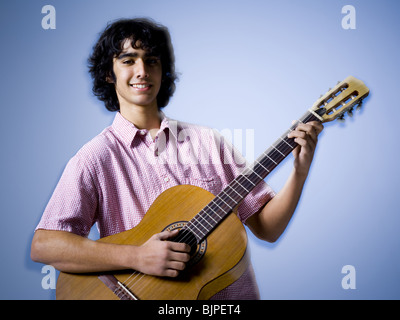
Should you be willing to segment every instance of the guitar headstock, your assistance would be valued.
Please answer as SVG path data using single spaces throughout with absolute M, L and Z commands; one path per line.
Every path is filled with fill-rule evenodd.
M 354 107 L 360 108 L 363 100 L 369 94 L 369 90 L 362 81 L 350 76 L 338 83 L 334 88 L 329 90 L 325 95 L 323 95 L 315 102 L 310 111 L 319 116 L 322 122 L 329 122 L 336 119 L 343 120 L 346 111 L 351 117 Z

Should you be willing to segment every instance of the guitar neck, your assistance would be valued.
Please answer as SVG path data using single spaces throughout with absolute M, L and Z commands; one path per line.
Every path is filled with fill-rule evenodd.
M 204 208 L 186 225 L 185 229 L 193 233 L 199 243 L 207 237 L 227 215 L 229 215 L 233 210 L 261 181 L 265 179 L 270 172 L 290 154 L 297 145 L 293 139 L 286 137 L 290 132 L 296 129 L 298 124 L 313 121 L 320 121 L 317 115 L 308 111 L 304 116 L 297 120 L 295 124 L 281 136 L 250 166 L 249 166 L 229 184 Z

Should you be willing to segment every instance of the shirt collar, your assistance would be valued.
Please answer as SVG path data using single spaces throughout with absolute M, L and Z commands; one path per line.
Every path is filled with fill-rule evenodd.
M 117 112 L 112 125 L 113 128 L 118 134 L 126 145 L 131 145 L 136 135 L 140 134 L 148 131 L 144 129 L 139 129 L 132 123 L 123 117 L 120 112 Z M 169 131 L 176 140 L 177 137 L 177 124 L 176 120 L 169 119 L 163 112 L 160 112 L 161 122 L 159 132 L 164 131 Z

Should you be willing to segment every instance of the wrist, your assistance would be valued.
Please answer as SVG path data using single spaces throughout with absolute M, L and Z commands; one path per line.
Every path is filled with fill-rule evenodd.
M 139 257 L 139 247 L 131 245 L 119 245 L 119 249 L 117 251 L 117 260 L 120 265 L 121 268 L 126 269 L 131 269 L 138 270 L 138 266 L 140 258 Z
M 294 168 L 292 172 L 292 177 L 296 183 L 304 184 L 307 178 L 309 171 L 310 170 L 299 170 L 295 168 Z

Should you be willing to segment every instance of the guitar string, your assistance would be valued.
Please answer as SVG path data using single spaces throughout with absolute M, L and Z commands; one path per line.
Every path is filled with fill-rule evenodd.
M 242 187 L 248 195 L 249 190 L 242 185 L 244 184 L 239 182 L 239 179 L 244 178 L 253 185 L 253 187 L 249 186 L 250 190 L 254 187 L 264 179 L 256 171 L 256 166 L 258 165 L 268 172 L 267 174 L 273 170 L 287 155 L 284 154 L 288 151 L 287 150 L 282 153 L 278 150 L 277 146 L 272 145 L 273 150 L 267 154 L 263 153 L 266 157 L 263 157 L 260 161 L 256 160 L 253 165 L 254 170 L 250 167 L 246 167 L 243 172 L 248 170 L 252 173 L 241 174 L 235 179 L 232 182 L 232 187 L 230 183 L 220 192 L 226 194 L 229 198 L 233 200 L 235 206 L 238 202 L 236 201 L 225 191 L 228 187 L 238 194 L 243 199 L 243 195 L 239 194 L 233 187 L 235 183 Z M 228 212 L 225 212 L 225 216 L 230 211 L 232 211 L 233 207 L 226 203 L 221 197 L 222 196 L 218 196 L 215 198 L 200 211 L 199 214 L 195 215 L 194 219 L 205 229 L 208 235 L 208 232 L 216 227 L 220 221 L 216 221 L 206 210 L 207 207 L 215 214 L 221 219 L 221 218 L 210 206 L 211 204 L 215 204 L 221 209 L 222 209 L 215 201 L 221 200 L 228 205 Z M 137 286 L 139 281 L 144 278 L 146 274 L 136 271 L 134 271 L 125 281 L 123 284 L 127 286 L 131 290 L 133 289 L 132 286 Z M 190 230 L 179 242 L 184 244 L 186 239 L 190 236 L 190 232 L 194 233 L 196 235 L 197 233 L 189 229 L 192 224 L 205 236 L 205 234 L 190 221 L 186 224 L 186 228 Z M 281 160 L 277 159 L 278 163 L 277 163 L 267 155 L 271 153 L 276 151 L 275 150 L 279 152 L 283 157 Z M 275 164 L 271 170 L 267 169 L 262 163 L 261 165 L 262 160 L 266 160 L 266 158 L 270 159 Z M 209 230 L 199 221 L 198 221 L 196 217 L 202 218 L 208 224 L 213 227 Z M 253 173 L 258 176 L 258 182 L 253 183 L 246 175 L 251 176 Z M 303 121 L 299 120 L 297 122 L 293 127 L 289 129 L 287 133 L 295 129 L 296 126 L 300 123 L 309 122 L 304 119 Z M 280 137 L 280 138 L 292 151 L 297 145 L 296 143 L 295 146 L 291 146 L 284 138 Z M 208 215 L 216 223 L 214 226 L 204 217 Z M 195 235 L 195 243 L 186 243 L 191 246 L 197 244 L 197 239 Z M 199 215 L 202 212 L 204 212 L 205 216 Z M 135 279 L 140 276 L 140 278 L 135 281 Z
M 136 280 L 135 284 L 133 285 L 137 286 L 138 282 L 144 277 L 146 276 L 146 274 L 136 271 L 126 280 L 125 279 L 124 285 L 126 285 L 132 289 L 132 283 Z M 190 236 L 188 232 L 179 242 L 180 243 L 185 243 L 185 240 Z M 194 243 L 189 242 L 189 240 L 187 244 L 191 246 L 197 244 L 196 237 L 194 241 Z M 200 212 L 204 211 L 207 215 L 206 208 L 210 206 L 211 202 L 210 203 L 206 205 L 207 206 L 200 211 Z M 189 222 L 186 226 L 189 230 L 196 234 L 196 232 L 195 231 L 190 229 L 190 224 L 188 227 Z M 138 279 L 136 278 L 141 275 L 142 276 Z M 215 211 L 210 208 L 212 212 L 213 211 L 214 212 Z M 210 214 L 209 216 L 215 221 L 211 216 Z M 196 218 L 197 214 L 194 218 L 197 220 Z M 204 217 L 203 219 L 206 221 Z M 202 225 L 200 221 L 200 225 Z M 203 226 L 205 229 L 207 228 Z
M 199 220 L 202 219 L 213 228 L 219 223 L 212 217 L 212 214 L 213 213 L 217 215 L 219 219 L 215 218 L 218 220 L 221 220 L 221 216 L 219 216 L 215 209 L 212 208 L 212 204 L 218 206 L 225 214 L 230 211 L 233 206 L 228 204 L 219 197 L 215 197 L 201 212 L 205 213 L 205 215 L 196 215 L 193 220 L 197 221 L 204 229 L 207 234 L 209 231 L 205 224 Z M 132 283 L 136 280 L 135 287 L 142 278 L 146 275 L 135 271 L 127 280 L 123 283 L 131 288 Z M 198 230 L 204 234 L 194 223 L 188 222 L 185 230 L 188 230 L 196 235 L 198 234 L 192 226 L 196 227 Z M 215 200 L 222 200 L 228 207 L 226 208 L 221 207 Z M 187 238 L 190 236 L 188 232 L 179 242 L 186 242 Z M 224 191 L 222 193 L 226 193 L 231 200 L 234 201 L 234 204 L 237 203 L 229 194 Z M 195 243 L 187 243 L 191 246 L 197 244 L 197 240 Z M 242 186 L 243 183 L 241 183 L 238 181 L 234 181 L 234 183 L 237 183 Z M 212 220 L 217 224 L 213 225 L 211 221 Z M 212 218 L 208 222 L 207 217 Z M 139 275 L 143 275 L 139 278 L 138 280 Z M 211 211 L 212 213 L 207 213 Z
M 232 191 L 236 192 L 241 198 L 244 195 L 237 193 L 235 189 L 238 185 L 245 190 L 247 194 L 249 192 L 248 188 L 251 189 L 249 183 L 254 187 L 262 180 L 262 176 L 259 176 L 256 172 L 256 168 L 254 169 L 247 168 L 250 172 L 255 173 L 260 181 L 253 181 L 248 178 L 242 173 L 238 178 L 233 181 L 232 185 L 229 185 L 230 189 L 231 189 L 230 193 L 223 190 L 222 193 L 226 193 L 230 199 L 234 202 L 234 205 L 230 205 L 225 202 L 221 197 L 217 197 L 212 200 L 201 212 L 203 212 L 207 215 L 196 215 L 194 218 L 205 230 L 207 234 L 210 230 L 201 223 L 198 218 L 202 219 L 213 228 L 211 230 L 219 223 L 212 217 L 212 214 L 207 213 L 207 207 L 215 214 L 221 219 L 221 218 L 216 211 L 217 210 L 212 208 L 212 205 L 217 205 L 226 215 L 237 202 L 239 201 L 232 198 L 235 197 Z M 142 278 L 146 275 L 139 272 L 135 272 L 123 283 L 131 288 L 133 282 L 137 279 L 135 286 L 137 285 L 141 278 Z M 191 229 L 192 224 L 195 227 L 204 235 L 204 233 L 193 223 L 189 222 L 186 226 L 189 230 L 196 234 L 198 233 L 192 228 Z M 256 161 L 260 166 L 269 173 L 272 169 L 271 170 L 267 169 L 268 165 L 262 164 L 262 161 Z M 215 201 L 222 200 L 228 207 L 227 209 L 222 207 Z M 207 216 L 217 223 L 213 226 L 207 219 Z M 186 242 L 186 235 L 181 240 L 181 242 Z M 293 147 L 291 145 L 287 144 L 292 151 Z M 198 243 L 191 243 L 187 243 L 191 246 Z M 140 275 L 143 275 L 138 279 L 136 278 Z M 283 152 L 287 153 L 287 150 L 283 150 Z M 250 176 L 252 174 L 246 173 Z M 131 279 L 132 276 L 136 276 L 135 277 Z M 276 146 L 273 147 L 276 149 Z M 283 154 L 279 151 L 283 155 Z
M 129 278 L 125 280 L 124 284 L 130 286 L 130 285 L 140 274 L 144 276 L 144 274 L 139 272 L 135 271 Z M 210 226 L 215 227 L 209 222 L 201 215 L 197 215 L 193 218 L 201 225 L 207 230 L 207 228 L 203 226 L 203 224 L 198 220 L 198 218 L 202 218 L 205 222 L 206 221 Z M 190 226 L 195 224 L 188 222 L 185 227 L 184 232 L 189 228 L 189 232 L 191 232 L 195 234 L 197 234 L 193 228 Z M 188 238 L 190 234 L 191 233 L 186 233 L 179 242 L 180 243 L 185 243 Z M 189 241 L 186 243 L 191 246 L 197 244 L 196 237 L 195 237 L 194 241 L 196 242 L 192 243 Z M 200 213 L 204 211 L 207 215 L 206 209 L 210 206 L 211 202 L 210 203 L 206 205 L 206 207 L 201 210 Z M 209 214 L 209 217 L 215 222 L 216 222 L 214 218 Z M 216 212 L 210 208 L 214 213 Z M 134 276 L 136 276 L 132 279 L 130 279 Z M 197 228 L 200 232 L 201 230 Z M 219 218 L 221 218 L 220 215 Z
M 212 216 L 212 213 L 216 214 L 219 218 L 217 220 L 221 220 L 221 216 L 218 215 L 216 208 L 212 209 L 212 205 L 216 205 L 218 207 L 226 214 L 240 201 L 233 198 L 236 198 L 232 192 L 234 190 L 242 199 L 243 195 L 238 193 L 235 189 L 235 184 L 243 188 L 247 193 L 249 192 L 248 188 L 251 189 L 250 184 L 245 187 L 245 183 L 249 182 L 253 187 L 261 181 L 262 177 L 257 174 L 256 169 L 252 169 L 248 168 L 249 171 L 256 174 L 259 178 L 260 181 L 254 181 L 255 183 L 245 176 L 243 174 L 238 176 L 238 178 L 234 180 L 232 184 L 228 186 L 232 191 L 228 192 L 227 193 L 225 188 L 220 194 L 225 194 L 233 201 L 233 205 L 228 203 L 220 196 L 218 196 L 211 201 L 201 212 L 205 213 L 205 215 L 196 215 L 194 218 L 194 222 L 189 222 L 186 226 L 187 229 L 196 235 L 199 233 L 192 228 L 194 227 L 201 232 L 204 236 L 205 234 L 200 228 L 196 226 L 195 222 L 201 225 L 207 234 L 210 230 L 205 226 L 205 223 L 209 224 L 213 228 L 220 222 L 215 220 Z M 128 286 L 136 279 L 138 275 L 143 273 L 133 273 L 125 282 Z M 216 202 L 220 200 L 226 204 L 228 208 L 224 208 Z M 187 238 L 191 234 L 187 232 L 187 236 L 184 236 L 179 242 L 186 242 Z M 265 169 L 265 165 L 261 165 L 261 161 L 257 163 Z M 208 214 L 207 208 L 213 212 Z M 240 181 L 241 177 L 245 179 L 245 181 Z M 187 244 L 193 245 L 198 243 L 189 243 Z M 211 220 L 215 221 L 215 225 L 213 224 Z M 207 221 L 207 217 L 212 219 Z M 200 221 L 201 218 L 206 223 Z M 269 173 L 271 170 L 266 169 Z M 252 174 L 245 173 L 250 176 Z M 133 278 L 131 277 L 136 276 Z
M 212 219 L 209 221 L 213 220 L 216 224 L 214 225 L 210 224 L 210 223 L 206 218 L 206 216 L 200 215 L 195 215 L 194 220 L 198 222 L 206 231 L 206 233 L 209 231 L 199 220 L 198 218 L 202 218 L 205 222 L 214 228 L 218 223 L 218 222 L 221 218 L 216 211 L 211 208 L 211 205 L 214 204 L 218 206 L 220 208 L 226 213 L 227 213 L 225 208 L 224 210 L 216 201 L 216 199 L 222 200 L 228 207 L 228 211 L 230 206 L 225 201 L 220 198 L 222 197 L 216 197 L 213 201 L 208 204 L 207 205 L 201 212 L 204 212 Z M 142 278 L 144 275 L 144 273 L 134 272 L 127 280 L 123 283 L 129 286 L 130 286 L 132 282 L 136 280 L 139 275 L 142 274 Z M 189 222 L 188 223 L 185 227 L 190 231 L 188 232 L 192 232 L 195 234 L 199 234 L 192 228 L 195 227 L 204 235 L 204 233 L 192 222 L 193 223 Z M 215 214 L 217 215 L 219 219 L 215 220 L 212 216 L 212 214 L 208 214 L 207 211 L 207 207 Z M 179 241 L 182 242 L 186 242 L 187 238 L 188 236 L 189 238 L 189 233 L 188 233 Z M 191 242 L 187 243 L 192 246 L 196 243 L 189 243 Z M 226 194 L 230 197 L 233 200 L 229 195 L 230 194 Z M 137 280 L 136 283 L 138 282 Z
M 232 187 L 233 187 L 236 182 L 239 186 L 241 186 L 247 193 L 249 190 L 243 186 L 244 183 L 239 181 L 239 179 L 244 178 L 249 182 L 255 187 L 260 181 L 253 183 L 254 182 L 250 180 L 243 174 L 238 177 L 239 178 L 234 180 L 232 186 L 228 185 L 231 189 L 237 193 Z M 212 219 L 212 215 L 207 213 L 206 208 L 209 207 L 213 213 L 214 213 L 220 218 L 221 218 L 210 206 L 211 204 L 215 204 L 226 213 L 226 209 L 222 209 L 223 208 L 219 206 L 215 200 L 221 200 L 226 203 L 221 197 L 217 197 L 205 207 L 202 211 L 206 213 L 213 221 L 218 223 L 213 217 Z M 135 285 L 136 287 L 138 283 L 145 275 L 145 274 L 135 271 L 125 282 L 125 283 L 128 287 L 132 287 L 132 283 L 140 274 L 142 276 L 136 281 Z M 216 225 L 214 226 L 209 223 L 205 217 L 201 215 L 197 215 L 193 218 L 206 230 L 206 233 L 210 232 L 207 229 L 196 217 L 202 218 L 204 221 L 214 228 Z M 190 229 L 191 225 L 195 226 L 200 232 L 201 230 L 194 225 L 194 223 L 189 222 L 186 226 L 189 230 L 189 232 L 191 231 L 196 234 L 198 233 L 194 231 L 192 227 L 192 230 Z M 254 172 L 262 181 L 262 176 L 259 176 L 256 172 L 256 168 L 252 169 L 248 168 L 248 170 L 252 173 L 246 174 L 250 175 Z M 268 173 L 272 170 L 267 169 L 265 166 L 260 163 L 263 161 L 256 161 L 256 163 L 263 167 Z M 230 199 L 231 198 L 234 202 L 235 205 L 238 201 L 233 200 L 229 193 L 225 192 L 225 188 L 222 193 L 226 193 Z M 290 148 L 291 149 L 295 148 L 289 144 L 283 139 L 281 138 Z M 275 149 L 285 157 L 285 155 L 280 152 L 276 147 L 277 146 L 271 145 Z M 185 235 L 181 240 L 181 242 L 185 242 L 186 238 L 186 236 Z M 228 211 L 230 211 L 230 207 L 232 207 L 232 205 L 228 205 Z M 191 246 L 195 244 L 195 243 L 187 243 Z M 269 157 L 267 158 L 271 159 L 276 165 L 276 162 L 274 161 Z M 238 193 L 239 197 L 243 197 L 242 195 Z M 288 151 L 284 151 L 285 154 Z M 251 185 L 247 187 L 251 188 Z M 187 236 L 189 236 L 189 233 L 188 234 Z M 255 164 L 254 167 L 256 166 Z M 197 240 L 196 242 L 197 245 Z
M 256 161 L 256 164 L 254 165 L 254 169 L 247 167 L 244 171 L 248 170 L 252 173 L 246 173 L 250 176 L 253 172 L 260 178 L 258 182 L 254 183 L 250 180 L 244 175 L 239 175 L 238 179 L 233 180 L 233 184 L 232 186 L 228 185 L 232 190 L 236 192 L 235 189 L 232 188 L 234 185 L 236 183 L 246 190 L 247 193 L 249 191 L 243 186 L 243 182 L 239 182 L 239 179 L 244 178 L 249 182 L 255 187 L 262 179 L 262 176 L 258 175 L 255 168 L 257 164 L 264 168 L 268 173 L 272 170 L 267 169 L 264 165 L 261 164 L 261 161 Z M 142 273 L 136 271 L 123 283 L 129 287 L 132 287 L 132 283 L 137 279 L 134 285 L 137 286 L 138 282 L 146 275 Z M 212 215 L 207 213 L 206 209 L 207 207 L 220 218 L 222 218 L 210 207 L 211 203 L 216 205 L 226 213 L 226 209 L 222 209 L 216 202 L 215 200 L 222 200 L 226 205 L 226 203 L 221 197 L 217 197 L 212 201 L 200 212 L 204 211 L 214 222 L 216 222 Z M 199 216 L 197 215 L 193 218 L 205 229 L 209 232 L 205 226 L 195 217 Z M 191 231 L 190 226 L 195 224 L 189 222 L 186 226 L 190 231 L 196 234 L 193 229 Z M 225 190 L 221 191 L 229 196 L 234 202 L 235 205 L 238 202 L 233 200 L 231 196 Z M 201 218 L 207 223 L 211 225 L 204 216 L 200 215 L 199 218 Z M 180 242 L 185 242 L 186 238 L 189 237 L 189 232 L 188 235 L 183 237 Z M 197 244 L 197 240 L 196 243 L 187 243 L 191 246 Z M 229 208 L 233 206 L 228 205 L 228 212 L 232 210 Z M 287 143 L 286 144 L 292 149 L 294 148 Z M 276 146 L 272 145 L 273 148 L 277 150 Z M 137 278 L 140 274 L 141 276 L 138 280 Z M 219 223 L 217 222 L 213 228 Z M 241 198 L 242 196 L 240 193 L 239 195 Z M 247 186 L 250 188 L 252 186 Z M 283 141 L 285 140 L 281 138 Z
M 211 206 L 214 202 L 212 201 L 208 204 L 207 204 L 205 208 L 204 208 L 199 212 L 204 212 L 205 216 L 199 215 L 201 216 L 197 215 L 193 218 L 208 232 L 214 228 L 218 223 L 217 222 L 214 226 L 210 224 L 211 223 L 206 220 L 207 215 L 214 221 L 216 222 L 214 218 L 212 218 L 211 214 L 207 213 L 207 207 L 221 219 L 221 217 L 216 213 L 215 209 L 212 209 Z M 132 285 L 134 285 L 137 289 L 137 286 L 140 280 L 146 276 L 147 275 L 136 271 L 126 280 L 125 279 L 124 285 L 128 286 L 131 290 L 133 289 Z M 209 230 L 195 217 L 197 217 L 201 218 L 211 226 L 213 227 L 213 228 Z M 190 231 L 197 235 L 197 233 L 192 227 L 191 229 L 191 225 L 195 226 L 193 223 L 189 225 L 189 222 L 186 226 L 189 230 Z M 189 233 L 183 237 L 180 241 L 185 243 L 187 239 L 190 236 Z M 192 243 L 189 241 L 186 243 L 191 246 L 197 244 L 197 243 L 196 236 L 194 240 L 196 242 Z M 196 227 L 199 231 L 200 231 L 204 234 L 200 229 Z M 230 209 L 228 206 L 228 211 L 229 213 Z M 233 200 L 229 195 L 228 196 Z M 222 209 L 219 205 L 216 206 L 220 207 Z M 136 282 L 133 284 L 131 283 Z M 226 211 L 226 209 L 225 210 L 222 211 Z

